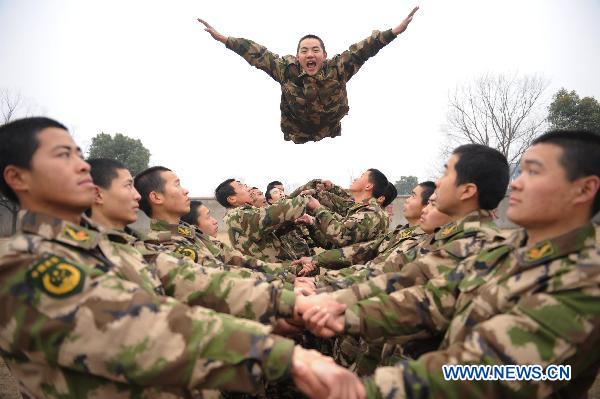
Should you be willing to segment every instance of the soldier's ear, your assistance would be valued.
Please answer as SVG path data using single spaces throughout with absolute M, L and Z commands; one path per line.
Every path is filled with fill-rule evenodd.
M 104 204 L 103 203 L 103 197 L 102 193 L 101 188 L 96 185 L 94 187 L 94 203 L 98 205 Z
M 592 205 L 597 194 L 600 189 L 600 177 L 593 175 L 579 178 L 574 182 L 576 194 L 573 200 L 574 204 L 584 204 L 588 203 Z
M 237 204 L 237 202 L 235 196 L 228 196 L 227 198 L 227 202 L 232 206 L 238 205 Z
M 163 196 L 159 193 L 155 191 L 151 191 L 148 196 L 149 200 L 152 204 L 163 204 L 164 202 Z
M 31 183 L 31 171 L 14 165 L 9 165 L 5 167 L 3 172 L 3 176 L 6 183 L 16 194 L 21 193 L 28 191 Z
M 476 197 L 478 193 L 477 186 L 473 183 L 466 183 L 461 185 L 460 190 L 460 195 L 459 199 L 462 201 L 465 201 Z

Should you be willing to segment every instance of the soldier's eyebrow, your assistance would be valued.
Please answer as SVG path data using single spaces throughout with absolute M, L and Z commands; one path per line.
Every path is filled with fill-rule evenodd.
M 535 165 L 541 167 L 543 167 L 544 166 L 542 162 L 537 160 L 527 159 L 529 160 L 524 160 L 523 159 L 522 164 L 529 165 Z
M 60 145 L 56 145 L 52 150 L 53 151 L 65 149 L 64 150 L 72 151 L 73 149 L 73 147 L 69 145 L 63 144 L 58 144 Z M 81 153 L 81 151 L 80 147 L 75 147 L 75 151 Z

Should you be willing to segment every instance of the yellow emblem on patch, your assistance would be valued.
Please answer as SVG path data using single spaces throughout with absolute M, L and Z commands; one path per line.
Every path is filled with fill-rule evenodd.
M 414 230 L 414 228 L 409 228 L 411 229 L 406 229 L 401 232 L 399 238 L 401 239 L 405 239 L 409 237 L 413 234 Z
M 192 246 L 179 245 L 175 250 L 174 252 L 188 258 L 194 262 L 197 262 L 198 258 L 198 254 L 195 248 L 191 247 Z
M 443 229 L 442 232 L 442 236 L 446 237 L 447 236 L 453 233 L 457 230 L 458 226 L 459 225 L 454 224 Z
M 65 226 L 64 231 L 65 235 L 77 242 L 86 241 L 89 237 L 88 233 L 86 231 L 82 230 L 76 230 L 70 226 Z
M 177 228 L 178 233 L 186 237 L 191 237 L 193 236 L 191 228 L 187 227 L 188 226 L 179 225 Z
M 554 254 L 554 248 L 551 242 L 546 242 L 533 248 L 529 250 L 525 253 L 524 258 L 527 262 L 532 262 L 550 256 Z
M 36 285 L 40 289 L 48 295 L 55 298 L 64 298 L 81 292 L 85 281 L 85 271 L 79 266 L 61 257 L 51 255 L 44 258 L 34 266 L 29 272 L 29 277 Z

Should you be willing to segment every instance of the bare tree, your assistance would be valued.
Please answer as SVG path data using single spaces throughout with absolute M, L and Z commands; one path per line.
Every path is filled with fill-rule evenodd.
M 8 89 L 2 88 L 0 91 L 0 124 L 4 124 L 16 118 L 19 113 L 24 110 L 25 106 L 22 96 L 19 92 L 12 91 Z
M 27 107 L 20 92 L 12 91 L 5 88 L 0 88 L 0 125 L 5 124 L 20 116 L 26 116 L 28 112 Z M 6 222 L 2 219 L 0 223 L 10 224 L 10 233 L 13 234 L 16 230 L 16 219 L 19 208 L 17 204 L 0 193 L 0 207 L 5 208 L 8 213 L 4 213 L 10 221 Z
M 447 124 L 448 146 L 467 143 L 474 143 L 486 145 L 497 149 L 505 155 L 510 165 L 514 165 L 534 138 L 541 133 L 545 124 L 546 115 L 541 113 L 542 105 L 542 96 L 549 83 L 545 78 L 535 75 L 493 75 L 487 74 L 480 77 L 473 82 L 457 87 L 449 97 L 449 108 L 447 118 Z

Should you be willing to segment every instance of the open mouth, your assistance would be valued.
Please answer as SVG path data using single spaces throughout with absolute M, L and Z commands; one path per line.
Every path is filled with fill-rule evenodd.
M 317 61 L 307 61 L 307 65 L 306 63 L 307 69 L 311 70 L 315 69 L 317 65 L 316 62 Z

